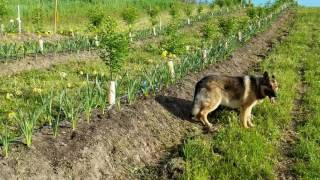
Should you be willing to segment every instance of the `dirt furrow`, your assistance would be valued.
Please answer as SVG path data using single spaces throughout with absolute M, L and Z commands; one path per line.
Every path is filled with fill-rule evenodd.
M 298 84 L 299 82 L 297 93 L 297 95 L 294 101 L 294 106 L 292 112 L 292 119 L 290 124 L 288 128 L 286 129 L 285 130 L 284 135 L 281 140 L 281 152 L 282 158 L 278 165 L 278 178 L 284 180 L 288 180 L 299 179 L 296 175 L 293 170 L 293 167 L 295 163 L 295 159 L 292 151 L 296 141 L 297 141 L 297 126 L 305 121 L 306 114 L 304 106 L 303 108 L 304 100 L 304 96 L 307 90 L 307 82 L 306 84 L 304 73 L 305 75 L 305 68 L 303 64 L 302 64 L 299 70 L 299 76 L 300 78 Z
M 60 129 L 60 135 L 54 140 L 48 130 L 44 129 L 35 135 L 32 149 L 28 149 L 19 144 L 14 147 L 8 159 L 0 160 L 0 179 L 14 179 L 18 178 L 31 179 L 132 179 L 144 172 L 145 167 L 158 167 L 159 162 L 171 153 L 170 149 L 175 149 L 188 134 L 202 133 L 202 126 L 190 120 L 189 115 L 193 93 L 195 83 L 204 76 L 212 73 L 221 74 L 242 74 L 246 72 L 254 65 L 261 61 L 261 56 L 266 56 L 272 46 L 271 44 L 287 32 L 278 27 L 287 27 L 293 16 L 292 12 L 288 11 L 282 16 L 265 32 L 259 34 L 242 47 L 236 50 L 228 60 L 220 61 L 201 72 L 190 74 L 177 84 L 162 92 L 157 96 L 139 100 L 133 106 L 123 106 L 120 111 L 115 109 L 105 114 L 95 111 L 90 124 L 84 123 L 80 124 L 78 130 L 74 132 L 67 128 Z

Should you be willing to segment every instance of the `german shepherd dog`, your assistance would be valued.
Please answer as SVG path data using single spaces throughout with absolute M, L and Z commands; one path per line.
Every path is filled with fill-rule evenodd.
M 196 85 L 195 90 L 192 110 L 192 114 L 193 118 L 201 122 L 210 129 L 212 129 L 212 124 L 208 122 L 207 116 L 210 112 L 214 111 L 220 105 L 225 106 L 231 108 L 236 108 L 240 109 L 240 119 L 242 123 L 245 128 L 252 127 L 254 126 L 251 119 L 251 113 L 252 109 L 260 99 L 261 100 L 268 96 L 272 104 L 277 96 L 278 85 L 274 75 L 272 75 L 270 79 L 268 72 L 264 72 L 263 76 L 231 76 L 213 75 L 207 76 L 200 80 Z

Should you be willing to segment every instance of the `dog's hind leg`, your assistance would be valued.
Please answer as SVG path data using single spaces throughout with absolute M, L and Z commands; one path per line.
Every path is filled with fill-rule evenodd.
M 210 129 L 212 128 L 212 124 L 208 121 L 207 117 L 209 113 L 217 109 L 221 102 L 221 97 L 217 92 L 216 94 L 212 94 L 212 97 L 209 98 L 207 102 L 203 103 L 200 111 L 201 117 L 201 119 L 208 128 Z

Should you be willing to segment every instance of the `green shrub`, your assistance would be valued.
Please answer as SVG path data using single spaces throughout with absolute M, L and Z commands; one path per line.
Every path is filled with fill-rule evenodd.
M 39 7 L 35 7 L 32 11 L 32 16 L 33 14 L 31 21 L 32 19 L 32 24 L 34 25 L 35 31 L 41 32 L 42 31 L 43 31 L 44 16 L 44 12 L 42 7 L 38 6 Z
M 192 14 L 193 10 L 193 6 L 189 4 L 185 6 L 184 9 L 183 9 L 187 17 L 190 17 Z
M 228 36 L 232 34 L 236 31 L 236 24 L 234 20 L 230 17 L 227 17 L 219 19 L 219 24 L 220 32 L 226 36 Z
M 129 43 L 125 35 L 118 33 L 113 33 L 102 36 L 100 53 L 99 54 L 100 57 L 105 63 L 109 68 L 110 76 L 111 80 L 113 80 L 115 74 L 117 74 L 121 69 L 124 62 L 125 56 L 127 55 L 128 51 L 128 47 Z
M 183 41 L 183 36 L 182 36 L 176 32 L 174 33 L 169 34 L 171 35 L 166 36 L 164 40 L 161 43 L 161 45 L 162 49 L 167 51 L 172 54 L 182 55 L 185 51 L 185 43 Z
M 129 8 L 125 8 L 122 12 L 121 15 L 124 21 L 130 26 L 137 20 L 139 14 L 137 9 L 133 7 L 127 7 Z
M 179 8 L 177 3 L 171 3 L 170 6 L 169 12 L 173 19 L 177 18 L 179 12 L 178 8 Z
M 158 23 L 158 16 L 160 11 L 158 7 L 156 6 L 154 7 L 150 7 L 147 12 L 150 17 L 150 19 L 153 27 L 154 26 Z
M 3 20 L 4 17 L 8 15 L 8 4 L 7 0 L 0 0 L 0 21 Z
M 221 36 L 219 29 L 219 28 L 216 23 L 212 22 L 208 22 L 202 26 L 201 29 L 201 33 L 203 38 L 207 41 L 217 41 Z
M 96 7 L 88 11 L 88 17 L 90 22 L 90 26 L 92 26 L 96 28 L 99 28 L 102 24 L 105 17 L 105 15 L 103 11 L 103 9 Z

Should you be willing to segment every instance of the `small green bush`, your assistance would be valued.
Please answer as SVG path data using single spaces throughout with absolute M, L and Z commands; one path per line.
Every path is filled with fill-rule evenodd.
M 217 41 L 221 36 L 221 32 L 220 34 L 219 28 L 217 24 L 218 23 L 212 22 L 208 22 L 204 24 L 201 28 L 201 33 L 203 38 L 207 41 Z
M 125 8 L 122 12 L 121 15 L 124 21 L 130 26 L 137 20 L 139 14 L 137 9 L 133 7 L 127 7 L 129 8 Z
M 39 7 L 35 7 L 32 11 L 33 16 L 32 17 L 32 24 L 34 25 L 35 31 L 39 32 L 43 31 L 44 15 L 45 17 L 44 12 L 42 7 L 38 6 Z
M 236 31 L 236 24 L 234 20 L 230 17 L 227 17 L 219 19 L 219 24 L 220 32 L 226 36 L 228 36 L 232 34 Z
M 7 0 L 0 0 L 0 21 L 3 20 L 4 17 L 8 15 L 8 4 Z
M 104 36 L 102 36 L 100 53 L 99 55 L 100 57 L 105 63 L 109 68 L 110 76 L 111 80 L 114 80 L 114 76 L 122 69 L 122 65 L 123 65 L 125 57 L 127 56 L 129 43 L 125 35 L 118 33 L 111 33 L 113 34 L 108 34 Z

